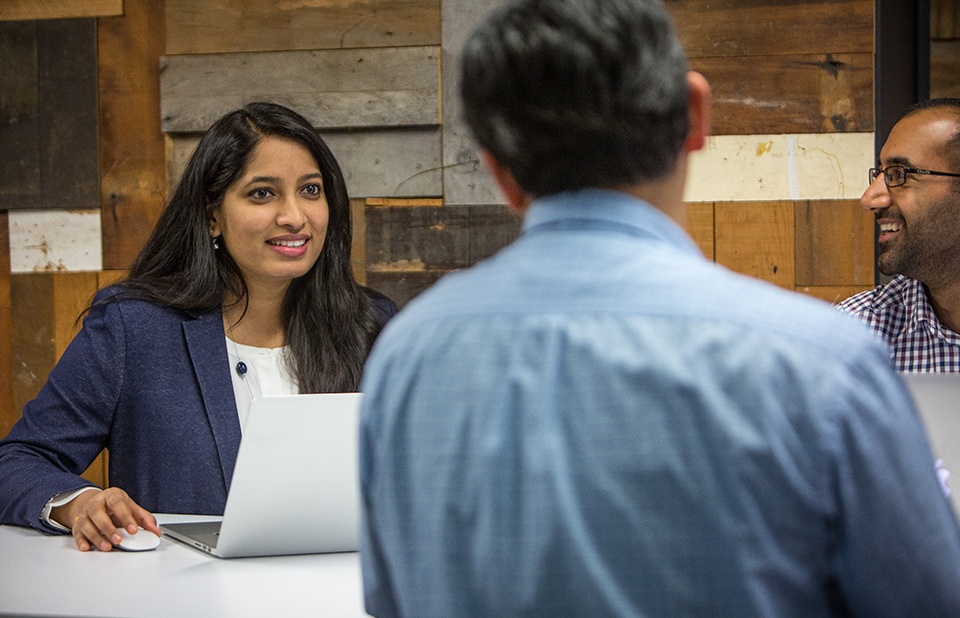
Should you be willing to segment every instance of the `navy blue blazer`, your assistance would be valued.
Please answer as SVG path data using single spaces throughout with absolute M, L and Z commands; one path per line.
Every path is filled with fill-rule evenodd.
M 122 488 L 140 505 L 153 512 L 212 514 L 223 513 L 241 436 L 220 308 L 201 314 L 186 313 L 133 299 L 92 306 L 80 329 L 36 398 L 25 406 L 22 418 L 0 444 L 0 523 L 32 526 L 52 533 L 57 531 L 41 520 L 41 512 L 52 495 L 92 484 L 79 476 L 105 447 L 109 450 L 109 484 Z M 390 315 L 397 310 L 390 300 L 373 295 L 376 304 Z

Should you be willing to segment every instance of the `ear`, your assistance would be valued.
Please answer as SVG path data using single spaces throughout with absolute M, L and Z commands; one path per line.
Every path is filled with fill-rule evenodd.
M 214 238 L 221 236 L 222 232 L 218 218 L 219 212 L 215 210 L 210 214 L 210 218 L 208 222 L 209 230 L 211 237 Z
M 481 159 L 492 175 L 497 185 L 510 207 L 519 212 L 524 212 L 532 200 L 530 196 L 520 187 L 511 171 L 499 162 L 493 154 L 485 149 L 481 149 L 480 154 Z
M 693 152 L 703 148 L 710 133 L 711 116 L 710 118 L 711 90 L 709 83 L 702 74 L 690 71 L 687 75 L 689 91 L 689 124 L 687 137 L 684 146 L 685 152 Z

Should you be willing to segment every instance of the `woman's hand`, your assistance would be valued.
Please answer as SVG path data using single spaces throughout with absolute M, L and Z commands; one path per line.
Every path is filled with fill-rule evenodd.
M 155 516 L 137 504 L 121 489 L 114 487 L 99 491 L 85 491 L 68 503 L 53 509 L 50 516 L 54 520 L 71 529 L 77 547 L 82 551 L 87 551 L 97 548 L 102 551 L 109 551 L 123 539 L 119 528 L 125 528 L 129 534 L 136 534 L 141 527 L 146 531 L 160 535 Z

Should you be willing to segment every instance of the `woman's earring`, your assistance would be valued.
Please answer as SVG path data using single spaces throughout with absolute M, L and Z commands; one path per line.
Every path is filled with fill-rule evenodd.
M 212 243 L 214 251 L 218 250 L 219 249 L 218 238 L 216 237 L 212 237 Z

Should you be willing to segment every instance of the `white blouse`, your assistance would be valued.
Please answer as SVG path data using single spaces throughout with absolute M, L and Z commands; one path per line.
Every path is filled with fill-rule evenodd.
M 297 394 L 300 389 L 288 371 L 286 360 L 288 353 L 288 347 L 272 348 L 263 348 L 239 344 L 226 337 L 226 344 L 230 361 L 231 375 L 241 428 L 243 428 L 250 404 L 254 398 L 263 395 L 269 396 Z M 245 372 L 240 371 L 245 366 Z

